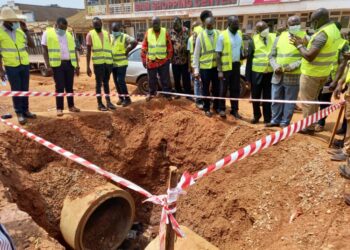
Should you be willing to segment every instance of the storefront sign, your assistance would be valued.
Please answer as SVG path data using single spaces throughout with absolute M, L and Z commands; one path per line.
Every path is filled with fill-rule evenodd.
M 255 4 L 264 4 L 275 3 L 279 3 L 282 1 L 280 0 L 255 0 L 254 3 Z
M 213 6 L 232 5 L 236 5 L 238 1 L 239 0 L 190 0 L 192 1 L 186 0 L 152 0 L 154 1 L 136 2 L 135 3 L 135 11 L 165 10 L 182 9 L 187 8 L 206 7 Z

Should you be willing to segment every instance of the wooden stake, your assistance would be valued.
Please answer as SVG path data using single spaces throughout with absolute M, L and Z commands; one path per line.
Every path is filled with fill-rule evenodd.
M 340 120 L 343 114 L 345 106 L 343 104 L 343 107 L 342 105 L 338 115 L 336 123 L 333 129 L 333 130 L 329 143 L 328 147 L 330 148 L 332 146 L 336 133 L 337 130 L 340 122 Z
M 168 250 L 174 250 L 175 242 L 175 233 L 170 223 L 168 223 L 166 229 L 166 244 L 165 249 Z M 175 166 L 171 166 L 169 169 L 169 180 L 168 185 L 169 189 L 174 188 L 177 186 L 178 178 L 178 171 L 176 167 Z M 174 203 L 173 205 L 168 207 L 171 209 L 177 205 L 175 204 Z M 176 215 L 174 212 L 173 216 L 175 217 Z

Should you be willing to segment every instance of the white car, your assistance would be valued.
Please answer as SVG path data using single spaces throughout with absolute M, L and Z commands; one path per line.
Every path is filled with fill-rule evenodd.
M 147 71 L 144 67 L 142 63 L 141 56 L 141 46 L 142 45 L 138 44 L 135 49 L 130 52 L 128 57 L 129 65 L 127 69 L 126 76 L 126 82 L 130 84 L 134 84 L 138 86 L 138 89 L 141 94 L 148 94 L 148 82 Z M 245 65 L 242 65 L 240 70 L 241 74 L 241 90 L 240 97 L 244 97 L 250 89 L 249 85 L 246 81 L 244 76 L 245 74 Z M 174 85 L 173 74 L 170 66 L 170 76 L 173 87 Z

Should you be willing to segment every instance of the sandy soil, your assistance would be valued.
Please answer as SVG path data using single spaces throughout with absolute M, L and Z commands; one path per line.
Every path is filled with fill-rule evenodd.
M 342 199 L 344 191 L 349 191 L 349 183 L 337 175 L 337 164 L 331 162 L 326 152 L 330 132 L 326 131 L 314 137 L 298 135 L 265 151 L 209 176 L 198 182 L 179 202 L 178 215 L 179 221 L 222 249 L 346 249 L 350 242 L 349 211 Z M 245 121 L 237 121 L 230 117 L 224 122 L 218 117 L 208 119 L 190 102 L 184 99 L 169 101 L 158 99 L 146 104 L 142 97 L 133 98 L 134 104 L 127 108 L 119 108 L 114 112 L 97 112 L 95 97 L 76 98 L 76 105 L 84 111 L 77 115 L 67 114 L 62 118 L 56 118 L 54 98 L 35 97 L 30 99 L 31 110 L 39 115 L 38 119 L 29 123 L 27 129 L 117 174 L 127 178 L 157 194 L 164 193 L 169 165 L 174 165 L 183 170 L 193 171 L 198 170 L 243 146 L 271 132 L 261 124 L 253 126 Z M 67 160 L 0 124 L 0 177 L 14 201 L 54 238 L 61 239 L 58 227 L 62 201 L 67 195 L 72 197 L 79 196 L 91 191 L 93 187 L 105 183 L 104 179 L 86 171 L 80 166 Z M 131 191 L 137 203 L 137 220 L 143 223 L 153 233 L 157 231 L 161 209 L 148 204 L 141 204 L 143 198 Z M 53 79 L 31 74 L 31 90 L 42 91 L 54 91 Z M 94 80 L 83 73 L 76 81 L 76 92 L 90 92 L 94 91 Z M 247 121 L 251 117 L 251 103 L 241 102 L 241 112 Z M 0 98 L 0 112 L 12 111 L 10 98 Z M 27 246 L 29 237 L 36 237 L 30 232 L 16 242 L 19 248 Z M 336 113 L 328 119 L 328 131 L 333 126 Z M 135 86 L 128 85 L 131 92 L 135 92 Z M 301 115 L 296 113 L 294 120 L 300 119 Z M 145 241 L 137 247 L 144 247 Z

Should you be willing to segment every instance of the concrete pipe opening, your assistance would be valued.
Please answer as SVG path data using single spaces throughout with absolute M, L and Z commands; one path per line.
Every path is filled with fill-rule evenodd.
M 95 188 L 93 192 L 85 196 L 71 200 L 70 196 L 65 199 L 61 214 L 60 228 L 63 236 L 67 243 L 74 249 L 78 250 L 82 249 L 97 250 L 104 249 L 108 250 L 117 249 L 120 244 L 124 241 L 132 225 L 134 217 L 135 209 L 134 201 L 129 193 L 111 184 L 106 185 Z

